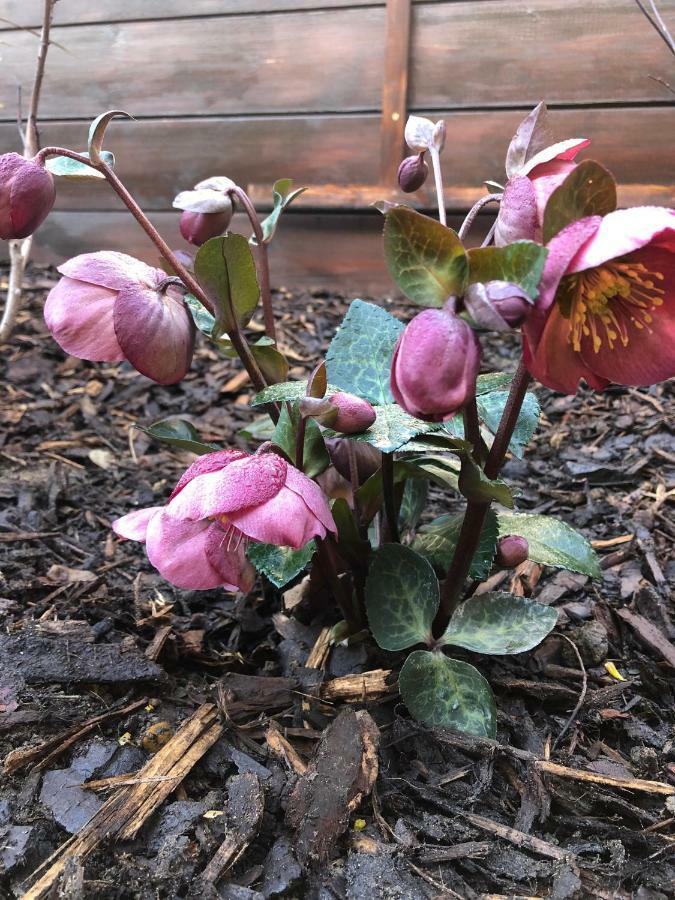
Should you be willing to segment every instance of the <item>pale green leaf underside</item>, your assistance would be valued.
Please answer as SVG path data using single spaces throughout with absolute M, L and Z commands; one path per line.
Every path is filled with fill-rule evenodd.
M 316 549 L 316 543 L 312 540 L 302 548 L 295 550 L 291 548 L 261 543 L 251 543 L 247 550 L 247 555 L 256 570 L 264 574 L 276 587 L 281 589 L 301 572 L 302 572 L 310 561 Z

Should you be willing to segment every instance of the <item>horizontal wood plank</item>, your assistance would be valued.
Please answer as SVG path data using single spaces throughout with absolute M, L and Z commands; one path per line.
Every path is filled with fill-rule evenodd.
M 383 262 L 382 221 L 380 214 L 339 216 L 296 213 L 288 212 L 282 221 L 270 249 L 271 279 L 274 287 L 338 289 L 354 296 L 392 294 L 396 292 Z M 156 265 L 157 253 L 147 237 L 126 213 L 90 213 L 58 212 L 51 215 L 36 235 L 34 258 L 37 262 L 57 264 L 80 253 L 104 249 L 124 251 Z M 159 213 L 152 216 L 152 220 L 173 247 L 187 247 L 178 232 L 177 217 L 169 213 Z M 492 219 L 481 216 L 472 236 L 474 241 L 481 241 Z M 232 229 L 248 235 L 247 224 L 242 215 L 237 215 Z M 0 258 L 6 258 L 6 245 L 3 241 L 0 245 Z M 449 224 L 458 228 L 460 219 L 450 219 Z
M 327 202 L 325 186 L 376 185 L 379 172 L 379 119 L 377 115 L 203 120 L 170 120 L 112 123 L 107 144 L 117 156 L 117 171 L 146 210 L 170 210 L 174 194 L 213 174 L 227 175 L 243 185 L 255 184 L 258 198 L 270 197 L 270 185 L 278 177 L 290 177 L 313 188 L 300 201 L 313 207 L 337 206 L 344 200 Z M 556 139 L 572 136 L 590 137 L 593 145 L 585 154 L 604 163 L 622 185 L 637 185 L 623 202 L 675 205 L 675 114 L 670 108 L 609 109 L 599 110 L 578 109 L 551 112 L 551 131 Z M 443 156 L 447 203 L 450 208 L 463 209 L 481 194 L 483 179 L 503 180 L 505 147 L 524 114 L 521 110 L 442 114 L 448 124 L 448 140 Z M 58 180 L 57 209 L 119 210 L 121 204 L 104 182 L 77 183 Z M 80 149 L 86 141 L 85 123 L 46 123 L 41 130 L 42 142 Z M 4 150 L 19 149 L 15 125 L 0 125 L 0 145 Z M 361 208 L 378 197 L 352 191 L 348 203 Z M 428 205 L 434 204 L 430 181 L 417 198 Z M 396 189 L 392 182 L 386 190 Z
M 59 0 L 56 5 L 54 19 L 55 25 L 65 25 L 146 20 L 217 15 L 225 16 L 256 13 L 276 13 L 290 11 L 384 5 L 384 0 L 380 3 L 375 0 L 225 0 L 142 0 L 117 0 L 105 2 L 88 0 Z M 39 27 L 42 18 L 43 0 L 3 0 L 1 14 L 4 21 L 0 22 L 0 30 L 10 30 L 14 27 Z
M 494 2 L 463 1 L 414 5 L 413 9 L 412 48 L 409 95 L 411 106 L 443 109 L 487 104 L 496 106 L 538 102 L 541 98 L 550 103 L 593 103 L 637 101 L 672 101 L 672 94 L 649 76 L 660 77 L 670 83 L 673 78 L 673 57 L 632 0 L 502 0 Z M 659 8 L 667 20 L 674 21 L 675 0 L 659 0 Z
M 125 109 L 137 116 L 248 114 L 259 112 L 376 110 L 380 107 L 383 69 L 384 7 L 283 13 L 278 15 L 187 19 L 178 24 L 171 21 L 146 21 L 54 28 L 51 36 L 69 52 L 53 47 L 49 55 L 40 106 L 41 119 L 92 117 L 109 108 Z M 0 82 L 0 114 L 4 120 L 16 121 L 17 83 L 27 91 L 32 82 L 36 44 L 35 37 L 24 30 L 3 33 L 2 62 L 4 76 Z
M 125 108 L 138 116 L 224 115 L 284 112 L 377 111 L 381 104 L 385 11 L 382 5 L 301 11 L 170 20 L 140 21 L 54 27 L 53 38 L 68 49 L 51 48 L 43 92 L 42 118 L 92 117 L 106 108 Z M 673 96 L 650 75 L 672 81 L 672 57 L 631 0 L 568 0 L 564 5 L 555 0 L 456 1 L 414 4 L 411 40 L 410 104 L 414 108 L 458 109 L 532 104 L 543 98 L 554 104 L 669 102 Z M 5 121 L 15 120 L 17 83 L 29 89 L 34 65 L 35 36 L 16 30 L 3 32 L 3 77 L 0 87 L 0 114 Z M 675 12 L 675 0 L 661 0 L 664 16 Z

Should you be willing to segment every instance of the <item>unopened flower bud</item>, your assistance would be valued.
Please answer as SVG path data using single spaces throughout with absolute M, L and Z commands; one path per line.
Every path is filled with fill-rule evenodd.
M 465 308 L 477 326 L 490 330 L 505 331 L 520 326 L 533 308 L 533 302 L 529 296 L 519 285 L 499 280 L 495 280 L 484 283 L 476 283 L 469 286 L 464 297 Z
M 366 442 L 350 440 L 346 438 L 328 438 L 325 442 L 334 468 L 345 478 L 350 481 L 350 464 L 349 457 L 351 452 L 354 456 L 356 463 L 358 481 L 361 485 L 380 468 L 382 458 L 379 450 Z
M 43 165 L 33 159 L 29 160 L 13 152 L 0 156 L 0 240 L 23 239 L 34 233 L 52 209 L 55 198 L 55 188 L 53 176 Z
M 422 187 L 428 175 L 429 169 L 424 157 L 424 152 L 419 153 L 405 158 L 401 163 L 398 170 L 398 182 L 402 191 L 406 193 L 412 193 Z
M 497 560 L 500 565 L 505 568 L 514 568 L 527 560 L 529 553 L 529 545 L 526 539 L 517 535 L 509 535 L 499 539 L 497 550 Z
M 181 213 L 179 225 L 180 231 L 184 239 L 196 246 L 200 246 L 211 238 L 219 236 L 225 232 L 232 218 L 232 209 L 231 204 L 229 211 L 214 213 L 203 213 L 187 211 Z
M 339 392 L 332 395 L 329 399 L 330 404 L 339 411 L 331 426 L 334 430 L 347 434 L 360 433 L 369 428 L 376 421 L 376 411 L 368 401 L 346 392 Z
M 427 309 L 415 316 L 400 335 L 393 355 L 390 380 L 391 389 L 397 403 L 411 415 L 431 421 L 443 421 L 449 419 L 475 395 L 476 380 L 480 364 L 480 347 L 472 329 L 465 321 L 447 309 Z

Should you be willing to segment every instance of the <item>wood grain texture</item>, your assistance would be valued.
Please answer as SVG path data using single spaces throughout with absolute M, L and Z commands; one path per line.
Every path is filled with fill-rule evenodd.
M 381 108 L 385 19 L 385 6 L 359 7 L 171 20 L 137 21 L 56 27 L 52 36 L 70 52 L 51 49 L 42 104 L 42 118 L 92 117 L 105 108 L 122 108 L 142 117 L 317 111 L 375 111 Z M 563 5 L 557 0 L 453 1 L 413 5 L 409 100 L 411 107 L 439 109 L 527 105 L 544 98 L 551 104 L 670 101 L 673 97 L 649 75 L 672 79 L 672 59 L 631 0 L 567 0 Z M 16 29 L 3 34 L 0 112 L 7 122 L 15 119 L 17 82 L 27 87 L 32 76 L 35 36 Z M 675 0 L 662 0 L 663 14 L 675 13 Z M 77 75 L 83 78 L 81 89 L 73 89 Z
M 413 31 L 409 96 L 412 107 L 447 108 L 487 104 L 494 106 L 528 103 L 533 105 L 543 98 L 549 103 L 590 103 L 638 101 L 672 101 L 672 95 L 648 76 L 659 76 L 669 83 L 673 77 L 673 58 L 632 0 L 502 0 L 496 2 L 455 2 L 420 4 L 413 7 Z M 667 20 L 674 21 L 675 0 L 659 0 L 659 8 Z
M 119 108 L 140 116 L 247 114 L 259 112 L 376 110 L 380 108 L 383 70 L 384 7 L 282 13 L 274 15 L 187 19 L 177 23 L 169 20 L 128 22 L 53 28 L 53 38 L 69 51 L 51 48 L 41 103 L 41 119 L 93 117 L 105 109 Z M 22 30 L 3 33 L 2 61 L 4 77 L 0 82 L 0 112 L 4 120 L 16 120 L 16 83 L 26 86 L 32 81 L 35 36 Z
M 379 172 L 379 119 L 378 115 L 350 116 L 113 122 L 108 133 L 107 146 L 117 154 L 117 171 L 146 210 L 168 210 L 176 193 L 213 174 L 227 175 L 244 185 L 255 184 L 259 200 L 271 196 L 269 186 L 278 177 L 293 177 L 297 183 L 314 187 L 300 199 L 304 205 L 323 206 L 318 189 L 327 184 L 340 186 L 375 185 Z M 624 202 L 650 202 L 675 206 L 675 112 L 669 108 L 646 108 L 631 110 L 621 109 L 552 111 L 551 120 L 553 137 L 586 136 L 593 140 L 584 156 L 601 160 L 622 184 L 638 185 Z M 448 123 L 448 138 L 443 160 L 448 207 L 461 210 L 481 195 L 483 179 L 503 180 L 505 148 L 524 114 L 522 110 L 473 113 L 440 113 Z M 105 184 L 58 182 L 57 209 L 120 209 L 119 201 Z M 42 143 L 55 143 L 81 150 L 86 141 L 86 123 L 48 123 L 41 128 Z M 14 125 L 0 125 L 0 146 L 3 150 L 18 149 L 18 136 Z M 409 199 L 432 203 L 430 189 Z M 363 207 L 378 197 L 370 196 L 356 206 Z M 387 188 L 396 188 L 393 178 Z
M 116 22 L 216 15 L 232 15 L 256 13 L 274 13 L 321 8 L 325 9 L 379 5 L 377 0 L 109 0 L 105 2 L 89 0 L 58 0 L 55 11 L 55 24 L 63 25 Z M 13 24 L 23 27 L 38 27 L 41 20 L 42 10 L 42 0 L 3 0 L 1 14 L 6 21 L 0 23 L 0 30 L 12 30 Z
M 410 43 L 411 0 L 387 0 L 387 13 L 385 37 L 384 66 L 380 139 L 380 181 L 385 184 L 396 176 L 397 169 L 403 154 L 405 125 L 407 116 L 407 98 Z

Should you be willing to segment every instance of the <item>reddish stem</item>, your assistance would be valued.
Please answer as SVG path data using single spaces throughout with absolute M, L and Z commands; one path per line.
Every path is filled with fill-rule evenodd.
M 253 229 L 257 244 L 258 256 L 258 265 L 265 331 L 267 336 L 276 341 L 276 330 L 271 297 L 269 269 L 268 249 L 257 213 L 252 202 L 246 193 L 240 186 L 237 185 L 230 189 L 229 193 L 237 197 L 243 205 Z

